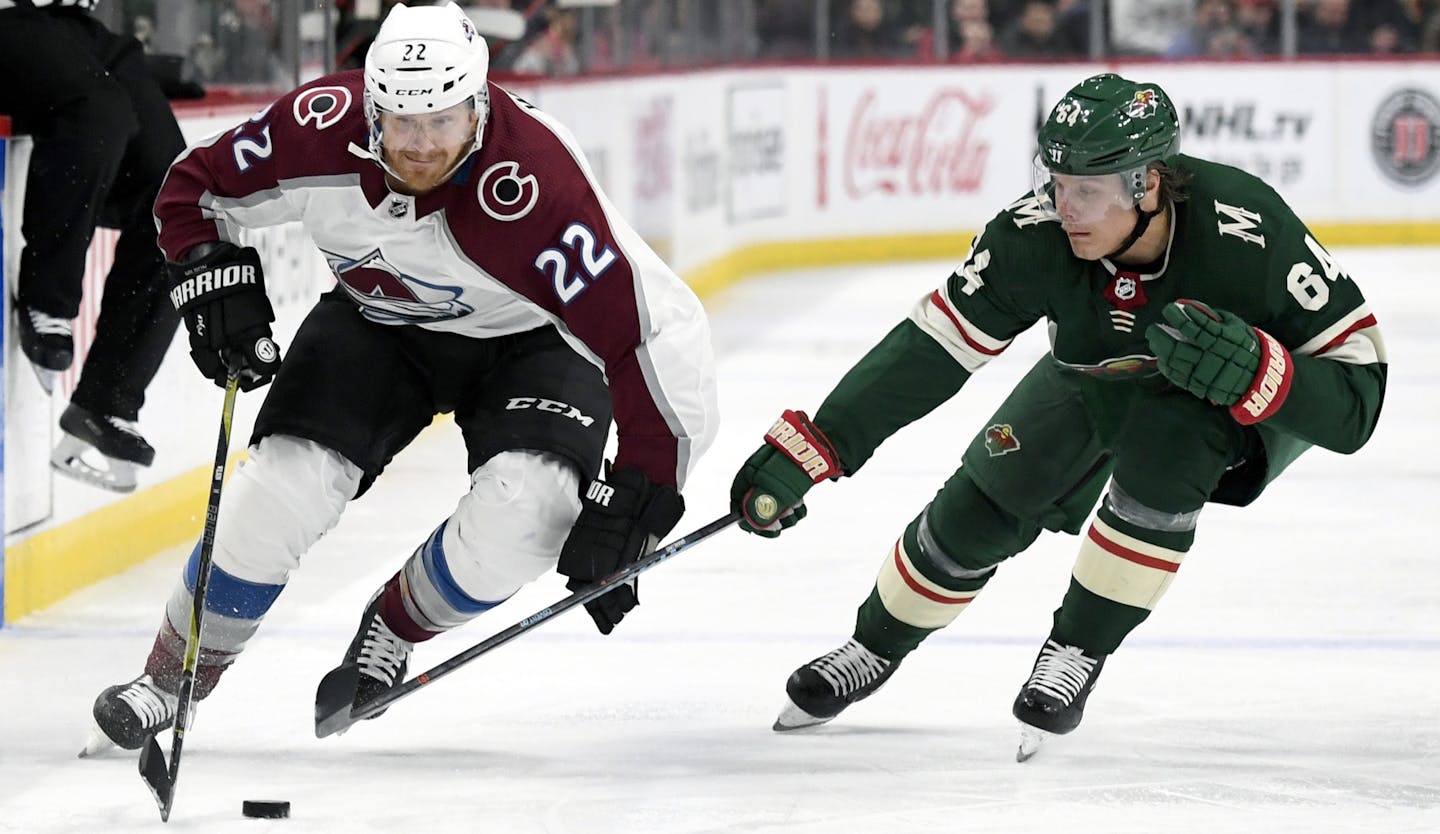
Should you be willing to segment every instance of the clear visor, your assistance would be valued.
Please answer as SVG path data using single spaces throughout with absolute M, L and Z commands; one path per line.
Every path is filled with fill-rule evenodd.
M 1136 205 L 1132 190 L 1127 185 L 1127 175 L 1119 173 L 1096 175 L 1076 175 L 1051 172 L 1038 154 L 1032 163 L 1033 191 L 1045 210 L 1057 215 L 1064 224 L 1089 224 L 1101 221 L 1112 211 L 1131 211 Z
M 377 113 L 381 146 L 394 151 L 410 150 L 415 151 L 458 148 L 476 140 L 475 110 L 472 101 L 467 100 L 440 111 L 426 113 L 402 114 L 381 111 Z

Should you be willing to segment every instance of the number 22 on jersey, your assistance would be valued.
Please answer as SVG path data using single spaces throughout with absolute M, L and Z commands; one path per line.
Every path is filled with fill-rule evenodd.
M 550 278 L 554 291 L 563 304 L 568 305 L 593 282 L 599 279 L 617 259 L 615 251 L 608 246 L 601 248 L 593 231 L 580 222 L 572 222 L 561 235 L 561 245 L 545 249 L 535 259 L 534 266 Z M 571 271 L 572 258 L 578 260 L 578 269 Z

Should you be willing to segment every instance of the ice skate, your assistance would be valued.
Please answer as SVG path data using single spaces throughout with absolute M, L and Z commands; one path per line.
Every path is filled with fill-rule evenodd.
M 875 654 L 852 638 L 839 648 L 813 660 L 794 671 L 787 681 L 786 688 L 788 699 L 773 726 L 774 731 L 781 732 L 819 725 L 829 721 L 850 705 L 867 697 L 881 687 L 898 667 L 899 661 L 889 661 Z
M 1049 737 L 1069 733 L 1081 723 L 1085 703 L 1096 682 L 1107 655 L 1091 654 L 1075 646 L 1061 644 L 1048 638 L 1036 659 L 1031 675 L 1017 696 L 1011 711 L 1021 724 L 1021 736 L 1016 756 L 1018 762 L 1025 762 L 1037 752 Z
M 14 305 L 17 314 L 20 345 L 23 353 L 29 360 L 42 387 L 47 394 L 52 392 L 57 373 L 68 369 L 73 361 L 72 322 L 67 319 L 51 316 L 37 310 L 23 307 L 16 301 Z
M 378 697 L 402 681 L 408 668 L 408 660 L 414 644 L 399 637 L 386 625 L 379 611 L 381 595 L 377 593 L 371 600 L 362 617 L 358 631 L 348 649 L 340 666 L 328 673 L 321 685 L 321 693 L 327 689 L 327 682 L 354 679 L 354 691 L 351 700 L 352 708 L 359 708 Z M 385 713 L 383 709 L 369 718 L 377 717 Z
M 89 735 L 79 756 L 83 758 L 92 756 L 114 747 L 130 750 L 140 749 L 150 737 L 173 726 L 178 706 L 177 694 L 164 690 L 150 674 L 144 674 L 132 681 L 107 688 L 97 697 L 92 710 L 93 721 Z M 190 715 L 193 721 L 193 709 Z
M 51 454 L 51 465 L 62 473 L 87 483 L 117 492 L 132 492 L 136 487 L 136 466 L 147 467 L 154 461 L 155 451 L 140 434 L 135 423 L 112 416 L 103 416 L 72 404 L 65 409 L 59 421 L 64 436 Z

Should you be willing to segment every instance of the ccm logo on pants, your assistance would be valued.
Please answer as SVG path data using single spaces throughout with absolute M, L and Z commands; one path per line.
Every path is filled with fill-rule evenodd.
M 558 401 L 545 398 L 531 397 L 517 397 L 510 399 L 506 406 L 506 410 L 515 410 L 534 409 L 550 413 L 559 414 L 576 420 L 585 426 L 590 427 L 594 422 L 594 418 L 587 416 L 571 405 Z

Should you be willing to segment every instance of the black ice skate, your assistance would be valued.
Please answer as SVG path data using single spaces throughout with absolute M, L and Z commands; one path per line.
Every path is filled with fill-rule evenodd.
M 316 703 L 317 737 L 324 737 L 334 732 L 341 732 L 351 724 L 349 710 L 343 709 L 346 698 L 351 710 L 361 708 L 403 681 L 414 644 L 396 635 L 385 623 L 379 612 L 382 589 L 371 600 L 362 617 L 359 628 L 340 665 L 325 675 L 318 688 Z M 382 709 L 366 718 L 376 718 L 387 710 Z
M 140 434 L 135 423 L 112 416 L 103 416 L 72 404 L 62 413 L 59 423 L 64 435 L 50 456 L 52 466 L 62 473 L 93 485 L 119 492 L 132 492 L 136 486 L 135 470 L 137 466 L 147 467 L 153 463 L 155 451 Z
M 115 746 L 128 750 L 140 749 L 150 737 L 174 725 L 178 702 L 177 695 L 164 689 L 147 673 L 130 682 L 109 687 L 98 696 L 92 710 L 93 726 L 79 757 L 89 757 Z
M 56 373 L 68 369 L 72 363 L 74 353 L 71 320 L 52 316 L 36 310 L 22 307 L 16 301 L 14 305 L 17 313 L 19 338 L 22 351 L 31 363 L 42 387 L 49 394 L 53 389 Z
M 1031 675 L 1019 693 L 1012 707 L 1013 714 L 1021 723 L 1021 738 L 1016 761 L 1024 762 L 1034 755 L 1048 736 L 1068 734 L 1081 722 L 1086 701 L 1096 682 L 1107 655 L 1091 654 L 1075 646 L 1065 645 L 1048 638 L 1036 659 Z
M 890 661 L 877 655 L 852 638 L 839 648 L 813 660 L 794 671 L 786 683 L 788 701 L 773 726 L 773 730 L 781 732 L 818 725 L 829 721 L 850 705 L 867 697 L 881 687 L 898 667 L 899 661 Z

